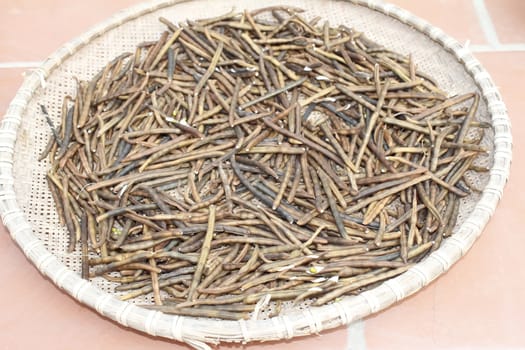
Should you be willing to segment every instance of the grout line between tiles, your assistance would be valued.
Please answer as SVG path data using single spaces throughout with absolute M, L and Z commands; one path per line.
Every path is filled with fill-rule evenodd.
M 469 45 L 469 50 L 475 53 L 491 53 L 504 52 L 525 52 L 525 43 L 517 43 L 513 44 L 509 44 L 487 45 Z
M 494 25 L 484 0 L 473 0 L 473 5 L 479 21 L 483 30 L 485 37 L 489 44 L 495 46 L 500 44 L 500 42 Z
M 34 68 L 38 67 L 43 63 L 39 61 L 15 61 L 13 62 L 0 62 L 0 69 L 21 68 Z
M 347 350 L 367 350 L 366 344 L 365 333 L 365 320 L 357 320 L 349 325 L 347 329 Z

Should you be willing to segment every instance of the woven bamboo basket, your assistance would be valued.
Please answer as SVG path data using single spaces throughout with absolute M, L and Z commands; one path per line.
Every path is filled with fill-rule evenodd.
M 0 125 L 0 214 L 12 237 L 37 268 L 57 285 L 76 299 L 116 322 L 153 335 L 185 342 L 199 349 L 209 349 L 208 343 L 266 341 L 303 336 L 350 323 L 386 308 L 416 292 L 445 272 L 469 250 L 484 228 L 496 207 L 509 174 L 511 158 L 511 142 L 510 125 L 505 106 L 497 89 L 486 71 L 467 49 L 439 29 L 401 9 L 386 3 L 369 0 L 267 0 L 264 5 L 287 4 L 304 8 L 306 17 L 319 15 L 335 24 L 343 23 L 365 33 L 370 38 L 397 52 L 411 53 L 422 71 L 434 77 L 442 88 L 451 94 L 478 91 L 483 97 L 478 118 L 493 124 L 492 132 L 485 136 L 483 143 L 491 152 L 484 162 L 492 170 L 471 180 L 484 188 L 482 194 L 463 200 L 454 234 L 443 242 L 442 246 L 424 260 L 396 278 L 390 279 L 373 289 L 322 307 L 303 306 L 285 309 L 278 317 L 231 321 L 170 315 L 142 308 L 130 302 L 123 302 L 109 292 L 112 286 L 101 280 L 86 281 L 80 278 L 80 253 L 66 254 L 67 232 L 60 225 L 46 181 L 45 174 L 49 163 L 36 161 L 49 136 L 44 117 L 39 111 L 39 104 L 47 105 L 51 115 L 58 116 L 64 95 L 75 95 L 74 77 L 89 79 L 110 60 L 125 51 L 131 51 L 140 42 L 157 39 L 163 27 L 157 18 L 163 16 L 175 22 L 198 17 L 208 17 L 227 12 L 233 7 L 238 10 L 260 7 L 257 2 L 244 0 L 210 1 L 161 0 L 143 4 L 121 12 L 60 48 L 37 69 L 27 76 Z

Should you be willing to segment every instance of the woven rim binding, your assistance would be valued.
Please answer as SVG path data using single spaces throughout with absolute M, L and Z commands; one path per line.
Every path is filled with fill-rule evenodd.
M 324 306 L 295 311 L 286 315 L 264 320 L 229 321 L 169 315 L 156 311 L 147 310 L 130 303 L 122 301 L 98 288 L 75 273 L 59 261 L 32 232 L 31 226 L 17 203 L 13 183 L 13 157 L 17 131 L 28 103 L 37 89 L 45 87 L 45 80 L 63 61 L 77 52 L 91 41 L 124 23 L 160 9 L 187 1 L 183 0 L 160 0 L 139 5 L 120 12 L 59 49 L 27 77 L 11 103 L 4 118 L 0 124 L 0 214 L 13 239 L 40 271 L 77 300 L 96 310 L 101 314 L 126 326 L 157 336 L 183 341 L 199 349 L 210 349 L 205 343 L 216 343 L 220 341 L 243 342 L 289 338 L 311 334 L 352 322 L 379 311 L 416 292 L 446 271 L 467 252 L 478 237 L 494 212 L 508 178 L 512 154 L 512 140 L 508 115 L 500 94 L 487 72 L 469 50 L 438 28 L 404 10 L 390 4 L 369 0 L 345 0 L 357 5 L 372 9 L 408 25 L 436 42 L 457 59 L 474 80 L 486 101 L 494 131 L 494 160 L 488 183 L 475 207 L 453 236 L 445 240 L 440 248 L 434 252 L 426 259 L 398 277 L 388 280 L 377 287 L 354 297 L 345 297 L 339 302 Z

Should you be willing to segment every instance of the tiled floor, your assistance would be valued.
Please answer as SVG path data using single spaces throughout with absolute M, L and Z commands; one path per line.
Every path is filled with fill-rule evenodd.
M 512 43 L 525 42 L 525 23 L 524 19 L 525 9 L 525 2 L 513 0 L 486 0 L 486 6 L 490 14 L 494 24 L 497 29 L 497 35 L 501 42 L 506 43 Z
M 391 2 L 412 12 L 438 26 L 462 42 L 468 41 L 501 90 L 513 124 L 514 142 L 514 159 L 510 179 L 502 201 L 482 236 L 468 254 L 447 273 L 421 292 L 351 328 L 341 328 L 315 336 L 285 342 L 245 346 L 249 349 L 407 349 L 525 349 L 525 336 L 522 316 L 525 312 L 525 270 L 523 264 L 525 196 L 522 191 L 521 179 L 525 174 L 525 164 L 521 158 L 525 150 L 525 140 L 518 136 L 525 129 L 523 87 L 525 75 L 525 2 L 520 0 L 392 0 Z M 6 232 L 0 232 L 0 349 L 145 349 L 188 349 L 180 344 L 151 337 L 124 328 L 104 318 L 70 298 L 37 272 L 26 259 Z M 132 0 L 75 2 L 63 0 L 2 0 L 0 4 L 0 111 L 4 111 L 22 81 L 22 72 L 35 65 L 60 45 L 116 11 L 137 2 Z M 222 346 L 239 350 L 242 346 Z

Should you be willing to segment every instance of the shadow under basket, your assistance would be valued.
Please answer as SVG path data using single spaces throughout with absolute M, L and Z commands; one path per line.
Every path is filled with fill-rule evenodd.
M 404 273 L 358 295 L 344 297 L 336 302 L 320 307 L 304 305 L 285 307 L 278 317 L 264 317 L 254 320 L 229 321 L 216 319 L 169 315 L 137 306 L 134 302 L 121 301 L 112 291 L 113 285 L 102 278 L 83 280 L 80 276 L 80 252 L 66 253 L 68 234 L 60 224 L 52 197 L 48 189 L 46 175 L 50 162 L 36 160 L 49 139 L 49 129 L 39 106 L 46 105 L 51 116 L 59 116 L 64 96 L 75 94 L 75 78 L 89 80 L 109 61 L 123 52 L 132 52 L 137 44 L 146 41 L 157 40 L 164 27 L 157 19 L 163 15 L 174 23 L 193 18 L 197 9 L 199 17 L 205 18 L 228 12 L 234 7 L 238 10 L 258 7 L 255 2 L 246 0 L 206 1 L 181 1 L 173 0 L 145 3 L 121 12 L 65 45 L 48 58 L 41 67 L 28 74 L 23 85 L 10 105 L 0 127 L 0 210 L 2 218 L 12 237 L 37 268 L 57 285 L 76 299 L 116 322 L 153 335 L 185 342 L 199 349 L 209 349 L 207 343 L 267 341 L 303 336 L 347 324 L 384 309 L 418 291 L 446 271 L 468 251 L 482 231 L 496 207 L 508 177 L 511 159 L 511 142 L 510 125 L 504 103 L 489 75 L 468 50 L 437 28 L 401 9 L 388 4 L 366 0 L 341 1 L 306 0 L 266 1 L 265 6 L 285 4 L 305 9 L 305 18 L 320 16 L 332 25 L 344 24 L 364 33 L 371 39 L 396 52 L 410 53 L 421 71 L 433 77 L 442 89 L 452 95 L 476 91 L 482 96 L 477 119 L 492 124 L 492 131 L 485 134 L 482 144 L 490 152 L 484 159 L 490 171 L 470 180 L 483 188 L 482 193 L 463 198 L 454 234 L 442 242 L 441 247 Z

